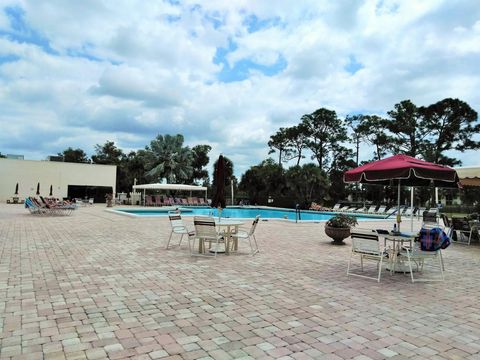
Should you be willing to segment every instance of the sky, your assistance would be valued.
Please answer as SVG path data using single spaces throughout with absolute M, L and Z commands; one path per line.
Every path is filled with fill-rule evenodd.
M 69 147 L 81 148 L 91 156 L 95 145 L 111 141 L 126 152 L 144 148 L 158 134 L 184 134 L 186 145 L 208 144 L 212 146 L 210 156 L 214 160 L 221 152 L 233 161 L 237 177 L 269 156 L 267 142 L 279 128 L 298 124 L 301 116 L 322 107 L 335 110 L 340 117 L 355 113 L 384 115 L 402 100 L 409 99 L 419 106 L 431 104 L 448 97 L 460 98 L 480 113 L 480 7 L 477 0 L 346 0 L 340 1 L 318 0 L 247 0 L 165 1 L 89 0 L 79 1 L 57 0 L 0 0 L 0 153 L 5 154 L 23 154 L 26 159 L 44 159 Z M 471 151 L 460 155 L 464 165 L 480 165 L 475 152 Z M 371 150 L 364 146 L 361 157 L 372 158 Z

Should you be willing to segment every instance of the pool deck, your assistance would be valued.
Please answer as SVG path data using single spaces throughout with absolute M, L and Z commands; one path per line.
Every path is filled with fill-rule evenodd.
M 480 359 L 480 247 L 453 244 L 444 252 L 446 282 L 411 283 L 407 275 L 383 273 L 381 284 L 367 279 L 345 277 L 350 246 L 332 246 L 324 233 L 324 223 L 296 223 L 281 221 L 261 221 L 256 232 L 261 252 L 251 258 L 244 243 L 237 255 L 219 255 L 217 259 L 191 258 L 186 247 L 166 251 L 163 246 L 171 230 L 167 218 L 133 218 L 106 212 L 103 205 L 80 208 L 70 217 L 38 217 L 30 215 L 22 206 L 0 204 L 0 359 L 376 359 Z M 391 222 L 369 221 L 360 225 L 367 228 L 391 227 Z

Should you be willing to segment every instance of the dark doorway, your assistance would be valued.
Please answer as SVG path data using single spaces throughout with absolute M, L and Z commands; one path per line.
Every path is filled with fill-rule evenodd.
M 79 198 L 83 199 L 88 198 L 94 198 L 95 203 L 106 203 L 105 195 L 113 192 L 112 187 L 102 186 L 97 186 L 75 185 L 68 185 L 68 196 L 70 199 Z

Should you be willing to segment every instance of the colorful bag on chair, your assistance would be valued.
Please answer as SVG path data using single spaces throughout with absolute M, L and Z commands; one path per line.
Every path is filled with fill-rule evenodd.
M 421 250 L 424 251 L 436 251 L 440 249 L 446 249 L 450 244 L 450 240 L 447 234 L 440 228 L 422 228 L 420 232 L 420 236 Z

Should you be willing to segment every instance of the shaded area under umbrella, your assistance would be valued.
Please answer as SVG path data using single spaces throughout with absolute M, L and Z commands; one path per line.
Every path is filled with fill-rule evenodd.
M 398 230 L 400 230 L 400 186 L 430 186 L 450 188 L 459 188 L 459 178 L 455 170 L 447 166 L 431 163 L 405 155 L 394 155 L 394 156 L 377 161 L 372 162 L 348 171 L 344 173 L 344 182 L 349 183 L 375 184 L 378 185 L 398 185 L 398 199 L 397 218 Z
M 38 181 L 37 186 L 36 195 L 40 195 L 40 184 Z
M 226 208 L 225 191 L 225 161 L 223 155 L 220 155 L 217 162 L 215 171 L 214 176 L 214 181 L 216 185 L 216 190 L 211 203 L 211 208 L 219 208 L 217 207 Z

